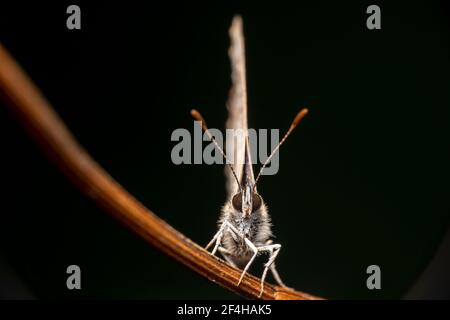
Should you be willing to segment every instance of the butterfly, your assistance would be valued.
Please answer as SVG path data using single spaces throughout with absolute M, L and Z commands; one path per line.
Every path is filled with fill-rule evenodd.
M 308 112 L 306 108 L 299 111 L 287 132 L 263 164 L 255 180 L 254 176 L 247 122 L 247 104 L 245 52 L 242 17 L 234 16 L 229 32 L 231 44 L 228 52 L 231 64 L 231 70 L 232 86 L 227 104 L 228 114 L 226 125 L 227 129 L 238 130 L 241 136 L 237 140 L 227 141 L 227 151 L 231 150 L 235 158 L 231 161 L 213 136 L 209 133 L 208 128 L 201 114 L 195 109 L 191 110 L 191 114 L 195 120 L 200 121 L 205 132 L 226 160 L 227 200 L 221 211 L 218 223 L 218 230 L 205 249 L 207 250 L 214 245 L 212 252 L 213 256 L 218 251 L 229 264 L 243 270 L 237 285 L 239 285 L 258 254 L 266 253 L 270 256 L 265 264 L 260 285 L 260 298 L 264 290 L 264 282 L 269 269 L 279 285 L 286 287 L 276 269 L 275 262 L 281 248 L 280 244 L 273 243 L 273 235 L 271 229 L 271 221 L 266 204 L 256 187 L 263 171 L 274 155 L 290 134 Z

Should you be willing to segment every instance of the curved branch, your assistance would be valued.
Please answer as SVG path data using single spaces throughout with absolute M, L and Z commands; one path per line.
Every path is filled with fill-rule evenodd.
M 245 276 L 240 285 L 236 287 L 241 271 L 226 264 L 187 238 L 146 208 L 113 179 L 105 170 L 101 168 L 78 143 L 48 102 L 16 62 L 0 43 L 0 94 L 12 111 L 17 114 L 32 136 L 64 174 L 87 196 L 124 224 L 154 247 L 208 279 L 240 295 L 250 298 L 258 298 L 260 286 L 260 279 L 250 275 Z M 309 300 L 318 298 L 308 294 L 272 285 L 266 283 L 262 298 L 279 300 L 286 299 L 296 299 Z

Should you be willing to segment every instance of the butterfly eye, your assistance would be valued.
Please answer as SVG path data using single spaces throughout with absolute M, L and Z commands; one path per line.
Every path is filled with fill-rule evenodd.
M 255 193 L 253 194 L 252 211 L 253 212 L 261 208 L 262 204 L 262 197 Z
M 238 211 L 242 211 L 242 193 L 240 192 L 233 196 L 232 201 L 232 205 L 234 209 Z

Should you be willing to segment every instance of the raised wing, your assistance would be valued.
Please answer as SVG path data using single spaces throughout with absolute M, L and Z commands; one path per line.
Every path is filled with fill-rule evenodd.
M 246 147 L 248 139 L 247 108 L 246 68 L 245 65 L 245 49 L 242 18 L 239 16 L 234 16 L 229 32 L 231 42 L 228 54 L 231 62 L 231 75 L 232 83 L 227 104 L 228 116 L 226 123 L 226 129 L 234 129 L 234 139 L 226 139 L 226 146 L 227 154 L 233 161 L 233 167 L 238 177 L 241 178 L 245 162 L 251 161 L 245 166 L 246 174 L 250 179 L 254 180 L 250 151 Z M 228 197 L 232 196 L 237 192 L 239 187 L 232 173 L 227 167 L 225 171 Z

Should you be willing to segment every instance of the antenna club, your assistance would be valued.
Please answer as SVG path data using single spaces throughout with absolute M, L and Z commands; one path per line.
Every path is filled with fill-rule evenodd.
M 302 108 L 304 109 L 300 110 L 294 119 L 291 125 L 291 130 L 295 128 L 306 115 L 308 114 L 309 110 L 306 108 Z
M 190 113 L 193 118 L 197 121 L 200 121 L 203 129 L 206 133 L 208 130 L 208 128 L 204 119 L 200 113 L 196 109 L 192 109 Z
M 195 120 L 204 122 L 204 120 L 201 114 L 195 109 L 191 109 L 190 113 L 191 115 Z

